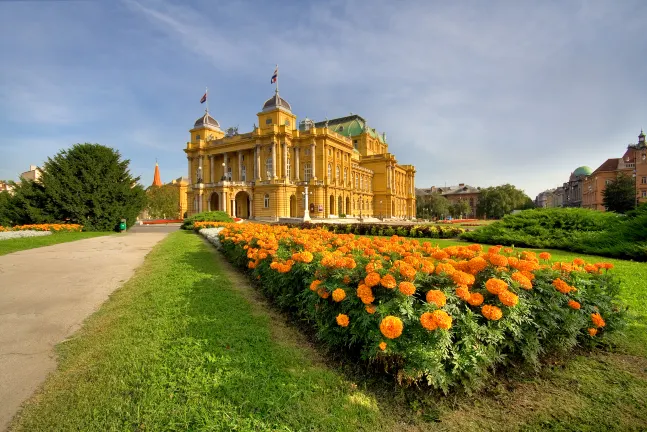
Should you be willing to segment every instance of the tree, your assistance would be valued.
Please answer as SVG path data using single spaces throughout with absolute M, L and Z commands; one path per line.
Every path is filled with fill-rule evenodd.
M 45 162 L 39 182 L 23 181 L 15 190 L 12 204 L 18 223 L 35 223 L 55 221 L 62 221 L 81 224 L 87 230 L 114 230 L 122 218 L 126 219 L 128 227 L 134 224 L 137 216 L 146 204 L 145 190 L 138 183 L 140 177 L 132 177 L 128 169 L 129 160 L 122 160 L 118 151 L 102 145 L 85 143 L 76 145 L 59 153 Z
M 522 191 L 509 184 L 481 189 L 481 193 L 479 199 L 476 210 L 477 216 L 498 219 L 502 218 L 506 214 L 510 213 L 514 210 L 528 209 L 534 207 L 533 200 Z
M 635 186 L 633 178 L 621 173 L 616 179 L 611 181 L 606 187 L 603 192 L 603 203 L 607 210 L 619 213 L 625 213 L 635 207 Z
M 453 218 L 459 218 L 470 213 L 471 209 L 467 200 L 459 200 L 454 202 L 451 206 L 449 210 Z
M 162 186 L 151 186 L 146 190 L 147 200 L 147 205 L 146 209 L 148 213 L 149 217 L 156 219 L 160 218 L 164 219 L 169 218 L 180 218 L 180 198 L 178 188 L 172 185 L 164 185 Z
M 435 193 L 423 196 L 417 200 L 417 218 L 429 218 L 433 217 L 438 218 L 442 218 L 449 214 L 449 209 L 450 205 L 450 201 L 439 193 Z

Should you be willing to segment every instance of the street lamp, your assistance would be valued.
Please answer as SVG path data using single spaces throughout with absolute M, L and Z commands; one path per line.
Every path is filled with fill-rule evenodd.
M 223 170 L 223 175 L 221 179 L 221 181 L 225 181 L 226 180 L 226 176 L 225 169 L 226 165 L 224 161 L 222 164 Z
M 308 192 L 308 185 L 304 186 L 304 192 L 303 190 L 302 194 L 304 197 L 304 215 L 303 219 L 304 221 L 311 220 L 309 213 L 308 200 L 308 195 L 312 195 L 312 191 Z
M 383 215 L 384 211 L 382 210 L 384 210 L 382 205 L 383 201 L 381 199 L 380 201 L 380 219 L 383 220 Z

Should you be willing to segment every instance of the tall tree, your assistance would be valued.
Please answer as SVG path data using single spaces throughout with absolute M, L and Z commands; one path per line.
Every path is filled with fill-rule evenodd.
M 606 187 L 603 192 L 603 203 L 607 210 L 619 213 L 625 213 L 635 207 L 636 203 L 636 192 L 633 178 L 621 173 L 616 179 L 611 181 Z
M 417 201 L 417 218 L 429 218 L 433 217 L 438 218 L 443 218 L 449 214 L 450 201 L 439 193 L 434 193 L 420 197 Z
M 175 219 L 181 217 L 180 212 L 180 202 L 179 189 L 172 185 L 155 186 L 153 185 L 146 190 L 147 200 L 147 205 L 146 209 L 148 213 L 149 217 L 156 219 L 161 218 L 171 218 Z
M 450 211 L 451 215 L 455 218 L 458 218 L 468 214 L 471 210 L 471 209 L 467 200 L 458 200 L 451 204 Z
M 506 214 L 510 213 L 514 210 L 528 209 L 533 207 L 532 199 L 525 194 L 524 192 L 509 184 L 499 186 L 484 188 L 481 192 L 477 206 L 477 216 L 482 217 L 500 219 Z

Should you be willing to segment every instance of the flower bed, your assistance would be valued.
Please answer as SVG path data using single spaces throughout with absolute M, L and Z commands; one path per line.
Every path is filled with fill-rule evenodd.
M 82 225 L 74 224 L 35 224 L 31 225 L 20 225 L 9 228 L 5 227 L 0 227 L 0 231 L 38 231 L 61 232 L 81 232 L 83 227 Z
M 24 230 L 14 231 L 4 230 L 0 230 L 0 240 L 6 240 L 20 238 L 32 237 L 47 236 L 53 233 L 50 231 L 46 231 Z
M 181 223 L 185 220 L 181 219 L 161 219 L 159 220 L 154 220 L 142 221 L 143 225 L 168 224 L 171 223 Z
M 452 219 L 450 220 L 438 220 L 437 223 L 442 224 L 463 224 L 467 222 L 476 222 L 479 220 L 477 219 Z
M 307 223 L 301 223 L 299 224 L 286 224 L 284 225 L 291 228 L 312 229 L 321 229 L 337 233 L 341 233 L 363 235 L 386 236 L 397 235 L 403 237 L 436 238 L 455 238 L 466 231 L 461 228 L 449 226 L 441 226 L 430 224 L 421 225 L 403 224 L 377 224 L 367 223 L 345 224 Z
M 604 263 L 588 264 L 578 259 L 571 263 L 549 263 L 549 254 L 519 253 L 511 248 L 491 247 L 486 253 L 477 245 L 440 249 L 427 243 L 395 237 L 388 239 L 335 234 L 321 229 L 301 230 L 277 225 L 229 224 L 219 233 L 223 253 L 237 266 L 248 269 L 264 294 L 280 307 L 290 311 L 317 331 L 318 338 L 331 348 L 345 351 L 355 358 L 375 362 L 395 374 L 400 383 L 423 381 L 444 391 L 456 385 L 469 388 L 479 386 L 494 368 L 509 366 L 516 361 L 539 365 L 540 355 L 568 350 L 579 344 L 587 345 L 624 324 L 625 309 L 617 300 L 619 284 L 607 271 L 613 266 Z

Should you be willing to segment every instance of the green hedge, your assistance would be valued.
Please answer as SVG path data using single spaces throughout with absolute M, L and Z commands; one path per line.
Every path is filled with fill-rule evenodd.
M 526 210 L 517 214 L 509 215 L 494 223 L 460 235 L 461 239 L 481 243 L 559 249 L 604 256 L 647 261 L 647 206 L 642 205 L 635 211 L 622 215 L 610 212 L 601 212 L 593 210 L 577 208 L 559 208 Z
M 204 222 L 204 221 L 215 222 L 233 222 L 233 220 L 226 212 L 222 211 L 211 211 L 205 212 L 198 213 L 194 215 L 187 219 L 185 219 L 180 229 L 189 230 L 193 230 L 195 222 L 199 221 Z
M 286 224 L 285 225 L 292 228 L 309 229 L 323 229 L 335 233 L 380 236 L 389 236 L 396 235 L 402 237 L 435 238 L 445 239 L 448 238 L 454 238 L 465 232 L 464 229 L 450 225 L 446 226 L 442 226 L 429 224 L 425 225 L 397 224 L 380 224 L 364 223 L 342 224 L 310 223 Z

